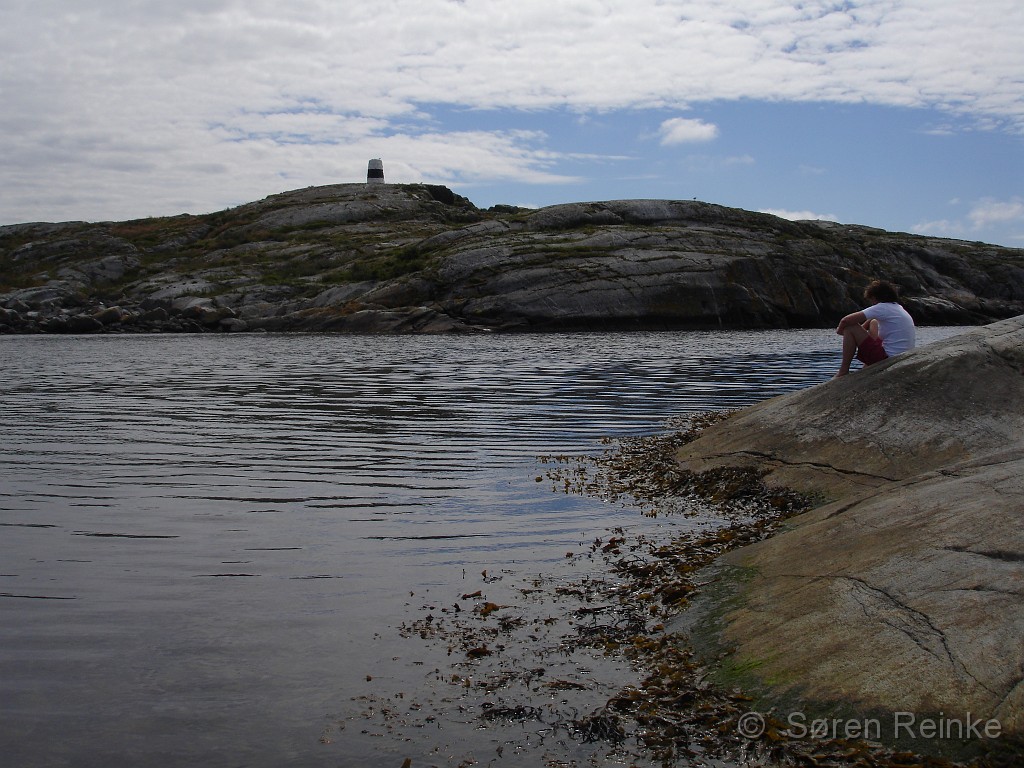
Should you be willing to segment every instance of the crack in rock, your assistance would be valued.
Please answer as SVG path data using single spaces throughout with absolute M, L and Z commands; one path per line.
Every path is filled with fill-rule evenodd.
M 835 577 L 850 583 L 850 595 L 859 603 L 867 618 L 877 620 L 906 635 L 920 648 L 942 662 L 947 663 L 957 672 L 967 677 L 994 696 L 999 695 L 971 673 L 953 653 L 944 634 L 927 615 L 903 603 L 890 593 L 854 576 L 843 575 Z
M 1004 562 L 1017 563 L 1024 563 L 1024 553 L 1005 550 L 974 550 L 967 547 L 959 546 L 948 546 L 943 548 L 948 551 L 970 554 L 988 558 Z
M 1021 675 L 1018 679 L 1012 682 L 1008 687 L 1007 692 L 998 702 L 993 709 L 993 711 L 997 712 L 1004 706 L 1017 690 L 1024 685 L 1024 675 Z
M 817 469 L 831 471 L 844 476 L 868 478 L 890 482 L 899 482 L 904 478 L 892 477 L 836 467 L 828 463 L 808 461 L 789 461 L 767 453 L 755 451 L 740 451 L 717 454 L 708 454 L 706 458 L 713 458 L 718 459 L 745 456 L 758 459 L 781 466 L 794 467 L 809 467 Z

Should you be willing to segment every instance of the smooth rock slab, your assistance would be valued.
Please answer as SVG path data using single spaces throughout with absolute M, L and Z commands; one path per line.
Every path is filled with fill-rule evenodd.
M 997 718 L 1004 733 L 1024 734 L 1024 317 L 1018 316 L 920 349 L 840 379 L 754 406 L 712 427 L 679 452 L 682 465 L 692 470 L 731 465 L 757 466 L 767 471 L 768 482 L 828 496 L 831 502 L 789 521 L 790 529 L 758 544 L 736 550 L 721 560 L 723 574 L 744 574 L 743 580 L 721 580 L 734 597 L 719 620 L 718 643 L 733 650 L 732 662 L 766 687 L 769 697 L 795 697 L 825 708 L 849 705 L 865 710 Z
M 871 488 L 1017 444 L 1024 439 L 1024 315 L 989 325 L 912 351 L 837 380 L 757 404 L 706 430 L 698 439 L 682 448 L 679 457 L 688 468 L 697 470 L 723 465 L 755 464 L 769 471 L 768 482 L 835 498 L 860 489 Z
M 771 681 L 774 690 L 822 702 L 850 702 L 861 708 L 924 713 L 942 712 L 962 718 L 968 711 L 979 717 L 998 719 L 1005 731 L 1024 732 L 1024 533 L 1020 501 L 1024 496 L 1024 450 L 1016 449 L 920 476 L 858 499 L 832 504 L 802 517 L 794 530 L 727 556 L 725 562 L 755 571 L 741 607 L 727 614 L 723 641 L 736 647 L 739 664 L 757 664 L 757 676 Z

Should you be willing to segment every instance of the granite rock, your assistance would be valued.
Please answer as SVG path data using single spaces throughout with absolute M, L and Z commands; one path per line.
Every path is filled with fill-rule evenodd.
M 61 325 L 42 322 L 72 307 L 93 312 L 114 303 L 134 316 L 178 298 L 199 295 L 233 311 L 253 329 L 300 330 L 345 330 L 404 333 L 476 330 L 591 330 L 821 327 L 860 307 L 862 287 L 873 277 L 887 277 L 902 286 L 905 304 L 919 323 L 976 324 L 1024 313 L 1024 250 L 825 222 L 800 222 L 696 201 L 630 200 L 563 204 L 536 210 L 497 205 L 485 212 L 445 187 L 419 184 L 385 185 L 342 184 L 291 191 L 218 213 L 107 223 L 26 224 L 0 227 L 0 305 L 20 314 L 4 328 L 24 331 Z M 120 330 L 225 329 L 220 323 L 183 325 L 174 317 L 165 326 L 142 320 L 108 326 Z M 415 317 L 424 307 L 441 321 L 427 324 L 395 322 L 394 317 Z M 41 313 L 37 320 L 25 317 L 23 305 Z
M 1024 496 L 1024 319 L 1021 315 L 906 353 L 840 379 L 754 405 L 711 427 L 679 452 L 681 466 L 695 471 L 724 466 L 755 466 L 766 472 L 767 482 L 814 494 L 822 503 L 791 521 L 785 532 L 724 556 L 716 576 L 732 593 L 717 630 L 721 646 L 731 649 L 733 661 L 775 697 L 796 696 L 821 708 L 852 705 L 864 711 L 964 714 L 999 720 L 1003 733 L 1024 734 L 1024 537 L 1020 501 Z

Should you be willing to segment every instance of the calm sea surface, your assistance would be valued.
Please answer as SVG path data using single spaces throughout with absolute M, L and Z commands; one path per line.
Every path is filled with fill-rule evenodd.
M 444 654 L 398 632 L 424 595 L 453 596 L 479 588 L 481 572 L 514 576 L 558 571 L 567 550 L 613 526 L 648 525 L 636 511 L 553 492 L 539 455 L 598 453 L 602 438 L 657 433 L 669 418 L 696 411 L 737 407 L 826 380 L 837 366 L 837 336 L 818 331 L 591 334 L 443 337 L 364 337 L 316 335 L 0 337 L 0 755 L 8 766 L 331 766 L 452 764 L 471 758 L 494 765 L 541 765 L 541 753 L 489 751 L 474 742 L 474 726 L 444 736 L 445 750 L 432 749 L 438 733 L 373 732 L 348 719 L 354 707 L 424 685 Z M 920 329 L 921 344 L 960 329 Z

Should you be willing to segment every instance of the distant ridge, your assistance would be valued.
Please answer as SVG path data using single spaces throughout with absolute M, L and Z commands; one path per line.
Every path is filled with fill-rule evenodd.
M 791 222 L 774 216 L 695 201 L 633 200 L 563 204 L 535 210 L 500 205 L 484 211 L 446 187 L 421 184 L 344 184 L 294 190 L 218 213 L 102 223 L 33 223 L 0 227 L 0 332 L 29 333 L 311 331 L 438 333 L 474 331 L 825 327 L 859 306 L 862 288 L 871 278 L 884 277 L 901 285 L 906 306 L 920 323 L 979 324 L 1024 313 L 1024 249 L 888 232 L 874 228 L 820 221 Z

